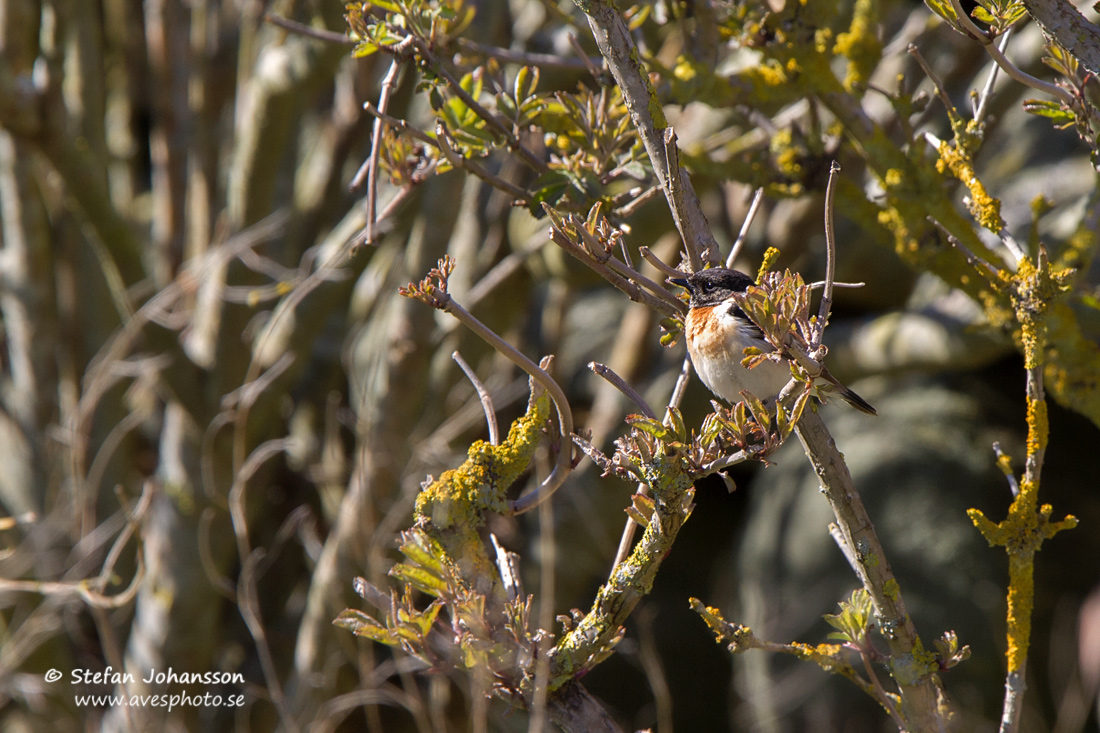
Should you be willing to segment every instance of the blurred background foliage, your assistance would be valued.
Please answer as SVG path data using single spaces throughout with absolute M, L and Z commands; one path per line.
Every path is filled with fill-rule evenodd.
M 383 587 L 422 480 L 459 464 L 486 427 L 476 392 L 449 356 L 458 349 L 488 387 L 503 426 L 523 412 L 528 378 L 452 320 L 395 292 L 451 254 L 453 297 L 530 357 L 555 353 L 554 373 L 595 445 L 607 450 L 633 406 L 586 367 L 593 359 L 609 364 L 654 405 L 665 405 L 683 362 L 682 346 L 661 347 L 660 312 L 630 300 L 549 240 L 542 204 L 585 215 L 598 201 L 639 270 L 662 281 L 637 255 L 643 246 L 675 266 L 682 245 L 618 90 L 603 67 L 583 14 L 568 0 L 343 3 L 329 0 L 6 0 L 0 8 L 0 310 L 3 316 L 0 397 L 0 712 L 5 730 L 137 729 L 523 730 L 528 715 L 472 694 L 465 676 L 415 675 L 416 660 L 331 626 L 340 610 L 355 605 L 354 575 Z M 995 730 L 1002 698 L 1006 562 L 973 529 L 966 508 L 1001 517 L 1012 499 L 990 444 L 1024 455 L 1024 362 L 995 296 L 966 276 L 962 257 L 923 215 L 932 214 L 975 253 L 998 258 L 1002 241 L 973 224 L 985 201 L 935 165 L 935 140 L 957 140 L 1017 240 L 1078 271 L 1051 342 L 1051 435 L 1041 498 L 1082 521 L 1039 553 L 1025 731 L 1095 730 L 1100 667 L 1099 429 L 1100 268 L 1093 264 L 1099 211 L 1089 113 L 1039 105 L 1056 124 L 1021 108 L 1036 93 L 1002 76 L 983 96 L 981 127 L 959 132 L 992 68 L 984 51 L 915 1 L 656 2 L 624 10 L 724 260 L 758 186 L 766 195 L 737 266 L 754 273 L 767 246 L 780 249 L 779 264 L 818 280 L 824 272 L 823 195 L 830 160 L 844 165 L 837 205 L 840 279 L 868 285 L 837 292 L 829 368 L 879 409 L 876 420 L 830 404 L 825 414 L 860 486 L 922 635 L 956 629 L 973 657 L 943 676 L 965 730 Z M 814 667 L 756 653 L 730 658 L 687 605 L 689 595 L 706 599 L 768 639 L 819 642 L 856 580 L 826 532 L 827 512 L 801 451 L 789 446 L 766 468 L 736 468 L 734 494 L 715 478 L 697 486 L 697 508 L 614 654 L 583 681 L 625 727 L 666 730 L 889 731 L 891 721 L 853 686 Z M 552 616 L 588 606 L 612 562 L 633 487 L 580 465 L 551 503 L 524 517 L 496 518 L 488 529 L 519 556 L 544 629 L 558 631 Z M 73 695 L 113 688 L 70 683 L 67 672 L 110 667 L 145 677 L 148 670 L 241 672 L 246 682 L 215 689 L 245 696 L 244 707 L 77 708 Z M 1073 69 L 1047 69 L 1040 29 L 1020 23 L 1007 49 L 1016 66 L 1048 80 Z M 709 410 L 707 391 L 693 382 L 683 405 L 686 423 L 697 426 Z M 379 176 L 367 176 L 376 121 L 363 103 L 392 117 L 376 150 Z M 916 44 L 939 83 L 938 91 L 907 47 Z M 1097 91 L 1076 71 L 1083 101 Z M 43 682 L 49 668 L 67 673 L 60 683 Z

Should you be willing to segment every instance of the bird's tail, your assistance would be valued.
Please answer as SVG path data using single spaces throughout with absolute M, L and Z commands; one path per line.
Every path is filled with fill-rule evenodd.
M 870 415 L 877 415 L 876 409 L 851 389 L 843 386 L 839 386 L 837 392 L 851 406 L 860 411 Z
M 860 411 L 870 415 L 877 415 L 876 409 L 855 392 L 842 384 L 834 377 L 826 371 L 821 376 L 833 385 L 837 394 L 851 406 Z

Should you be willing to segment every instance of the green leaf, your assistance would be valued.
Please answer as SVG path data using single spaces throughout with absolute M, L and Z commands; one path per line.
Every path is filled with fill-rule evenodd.
M 422 567 L 432 572 L 437 576 L 442 577 L 445 571 L 443 563 L 440 559 L 444 552 L 443 548 L 421 531 L 415 529 L 402 534 L 402 541 L 399 547 L 400 552 L 407 558 Z
M 570 183 L 568 177 L 562 171 L 549 171 L 538 178 L 532 185 L 534 193 L 528 205 L 529 211 L 537 218 L 541 219 L 546 213 L 543 208 L 543 204 L 553 206 L 565 195 Z
M 649 523 L 649 515 L 646 515 L 640 512 L 634 505 L 626 507 L 624 511 L 630 519 L 643 528 L 647 528 Z
M 983 8 L 979 6 L 974 9 L 972 14 L 974 18 L 984 23 L 991 25 L 998 25 L 999 23 L 998 19 L 996 18 Z
M 373 54 L 379 50 L 379 46 L 372 41 L 365 39 L 357 44 L 354 48 L 352 54 L 354 58 L 364 58 Z
M 687 432 L 683 418 L 679 410 L 675 407 L 669 405 L 668 410 L 669 424 L 676 440 L 683 442 L 686 440 Z
M 1023 102 L 1023 108 L 1025 112 L 1035 115 L 1050 118 L 1056 125 L 1071 125 L 1075 123 L 1076 117 L 1073 112 L 1062 107 L 1060 103 L 1048 100 L 1042 100 L 1030 99 Z
M 513 92 L 514 98 L 518 104 L 521 104 L 535 93 L 540 77 L 540 73 L 538 67 L 524 66 L 518 70 L 514 83 Z
M 440 612 L 445 604 L 440 600 L 435 600 L 417 617 L 416 622 L 420 628 L 422 636 L 427 636 L 435 622 Z
M 767 410 L 761 400 L 750 393 L 746 392 L 742 394 L 744 402 L 755 420 L 766 430 L 770 427 L 771 421 L 769 410 Z
M 425 593 L 434 597 L 440 597 L 447 591 L 447 584 L 438 576 L 421 568 L 404 563 L 398 563 L 391 568 L 388 575 L 408 584 Z
M 669 435 L 669 428 L 659 421 L 639 414 L 631 414 L 626 416 L 625 422 L 632 427 L 659 439 L 662 439 Z
M 629 31 L 632 33 L 638 29 L 645 21 L 649 17 L 652 7 L 647 4 L 641 6 L 639 10 L 638 5 L 628 9 L 624 14 L 624 18 L 627 22 Z
M 925 0 L 926 6 L 934 13 L 949 22 L 953 27 L 957 25 L 958 17 L 951 3 L 944 0 Z
M 370 4 L 375 7 L 394 14 L 402 14 L 402 11 L 397 4 L 388 0 L 371 0 Z
M 360 611 L 353 609 L 346 609 L 332 622 L 337 626 L 347 629 L 356 635 L 372 639 L 377 642 L 391 646 L 395 646 L 400 643 L 399 637 L 396 631 L 383 626 L 370 616 Z

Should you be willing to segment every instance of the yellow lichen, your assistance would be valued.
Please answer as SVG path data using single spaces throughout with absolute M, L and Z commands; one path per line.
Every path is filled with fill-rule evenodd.
M 1034 567 L 1033 556 L 1029 553 L 1026 558 L 1009 553 L 1009 573 L 1010 579 L 1007 600 L 1007 648 L 1006 655 L 1009 672 L 1019 671 L 1023 666 L 1028 652 L 1033 604 L 1034 580 L 1033 575 Z
M 757 275 L 756 282 L 759 283 L 762 279 L 764 274 L 770 270 L 778 258 L 780 253 L 778 249 L 774 247 L 769 247 L 765 252 L 759 269 Z
M 803 171 L 802 160 L 807 152 L 793 143 L 793 134 L 790 128 L 784 128 L 775 132 L 770 141 L 770 147 L 773 158 L 779 171 L 785 176 L 792 179 L 801 178 Z
M 877 3 L 872 0 L 856 0 L 852 21 L 848 31 L 838 34 L 833 51 L 849 60 L 843 84 L 846 90 L 850 91 L 865 84 L 881 59 L 882 45 L 878 38 Z
M 1037 400 L 1029 399 L 1027 407 L 1027 422 L 1028 426 L 1027 445 L 1027 451 L 1029 455 L 1035 455 L 1046 449 L 1048 440 L 1049 430 L 1047 415 L 1047 406 L 1045 400 Z
M 976 173 L 969 155 L 945 141 L 938 146 L 939 159 L 936 163 L 937 170 L 942 173 L 948 171 L 968 188 L 970 192 L 969 210 L 976 220 L 989 231 L 1000 232 L 1005 225 L 1000 213 L 1000 201 L 989 195 Z
M 527 413 L 514 422 L 505 441 L 501 445 L 493 446 L 483 441 L 473 443 L 468 452 L 468 458 L 459 468 L 446 471 L 436 480 L 423 489 L 417 497 L 415 506 L 417 515 L 441 530 L 456 527 L 476 528 L 482 524 L 487 511 L 502 512 L 506 507 L 505 491 L 527 467 L 533 456 L 549 411 L 549 398 L 544 393 L 530 401 Z

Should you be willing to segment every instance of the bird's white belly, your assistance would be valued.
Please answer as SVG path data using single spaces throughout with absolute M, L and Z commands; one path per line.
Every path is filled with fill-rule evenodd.
M 741 365 L 745 348 L 751 346 L 767 351 L 772 350 L 765 342 L 750 337 L 745 329 L 738 327 L 734 317 L 727 313 L 718 314 L 718 332 L 724 334 L 724 338 L 709 340 L 710 349 L 697 342 L 691 353 L 694 368 L 701 380 L 712 392 L 731 403 L 742 401 L 740 391 L 747 391 L 764 401 L 776 396 L 791 378 L 789 366 L 784 362 L 763 361 L 750 370 Z

